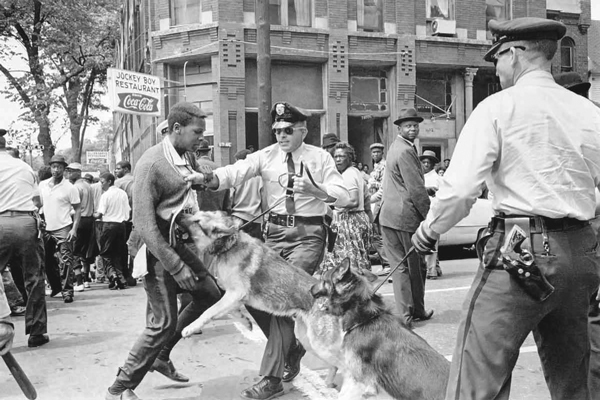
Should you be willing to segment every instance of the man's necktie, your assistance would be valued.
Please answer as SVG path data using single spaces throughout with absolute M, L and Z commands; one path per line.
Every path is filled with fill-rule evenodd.
M 293 190 L 292 190 L 294 182 L 295 170 L 293 159 L 291 153 L 287 153 L 288 180 L 288 185 L 287 185 L 285 205 L 286 207 L 286 211 L 288 215 L 295 215 L 295 208 L 293 196 Z

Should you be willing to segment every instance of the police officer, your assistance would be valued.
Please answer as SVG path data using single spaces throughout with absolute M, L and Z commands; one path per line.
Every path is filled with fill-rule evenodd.
M 277 143 L 248 155 L 246 159 L 215 170 L 208 187 L 219 190 L 236 186 L 255 176 L 262 176 L 268 209 L 275 206 L 269 216 L 266 243 L 296 267 L 313 274 L 323 258 L 325 248 L 326 230 L 324 218 L 328 204 L 347 205 L 349 194 L 345 188 L 341 174 L 337 171 L 333 158 L 323 149 L 303 143 L 308 133 L 307 126 L 308 112 L 287 103 L 276 103 L 272 108 L 273 130 Z M 276 397 L 283 393 L 282 381 L 287 382 L 295 378 L 300 371 L 300 360 L 305 351 L 295 340 L 293 322 L 290 318 L 270 316 L 270 330 L 265 333 L 268 339 L 260 370 L 264 378 L 256 384 L 241 393 L 243 399 L 264 399 Z M 194 183 L 204 183 L 205 175 L 199 174 L 194 178 Z M 259 312 L 257 323 L 262 327 L 261 317 Z M 285 202 L 276 203 L 285 196 Z M 304 174 L 297 176 L 302 170 L 302 163 Z M 314 182 L 309 177 L 309 172 Z
M 4 270 L 9 263 L 21 265 L 27 296 L 27 300 L 25 316 L 25 325 L 26 333 L 30 335 L 28 342 L 28 347 L 37 347 L 43 345 L 49 341 L 47 333 L 47 313 L 45 297 L 43 266 L 44 251 L 43 244 L 40 238 L 36 216 L 36 211 L 41 205 L 36 175 L 28 164 L 19 159 L 13 158 L 6 150 L 6 141 L 4 137 L 6 130 L 0 128 L 0 271 Z M 6 334 L 7 326 L 1 325 L 0 332 L 4 329 Z M 3 316 L 0 311 L 0 322 L 6 321 Z M 3 292 L 0 297 L 5 297 Z
M 555 83 L 550 71 L 558 40 L 564 36 L 567 28 L 560 22 L 538 18 L 518 18 L 504 22 L 490 21 L 489 26 L 495 42 L 484 58 L 494 63 L 503 90 L 487 98 L 474 110 L 461 133 L 452 160 L 426 218 L 412 238 L 415 248 L 423 254 L 433 250 L 436 240 L 467 215 L 484 181 L 494 194 L 493 207 L 495 214 L 485 235 L 478 241 L 482 262 L 465 302 L 452 364 L 446 399 L 508 399 L 512 372 L 522 344 L 532 330 L 552 399 L 589 399 L 587 378 L 588 374 L 589 346 L 587 316 L 589 300 L 599 283 L 599 263 L 596 253 L 597 239 L 588 221 L 595 216 L 595 186 L 600 185 L 600 111 L 590 102 Z M 521 254 L 517 258 L 503 246 L 512 229 L 523 233 Z M 542 275 L 554 289 L 553 294 L 547 285 L 537 285 L 543 282 Z M 517 264 L 504 263 L 502 257 L 507 257 Z M 523 274 L 523 266 L 528 266 L 527 273 Z

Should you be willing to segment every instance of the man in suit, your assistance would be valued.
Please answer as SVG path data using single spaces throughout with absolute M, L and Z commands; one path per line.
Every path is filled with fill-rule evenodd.
M 430 200 L 425 187 L 422 166 L 413 142 L 419 133 L 419 123 L 423 121 L 414 108 L 400 110 L 400 117 L 393 123 L 398 126 L 398 135 L 388 151 L 383 184 L 383 197 L 379 219 L 382 230 L 384 248 L 391 267 L 396 267 L 404 257 L 411 246 L 411 237 L 429 210 Z M 424 291 L 427 269 L 420 255 L 415 253 L 408 258 L 407 262 L 399 266 L 393 276 L 394 295 L 398 311 L 409 328 L 413 321 L 430 319 L 434 310 L 427 311 L 424 306 Z

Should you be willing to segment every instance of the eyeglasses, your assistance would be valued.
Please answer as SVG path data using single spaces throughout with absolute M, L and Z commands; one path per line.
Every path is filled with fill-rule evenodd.
M 283 132 L 287 135 L 292 135 L 294 131 L 295 130 L 299 129 L 303 129 L 303 127 L 285 127 L 287 128 L 279 129 L 273 129 L 272 132 L 275 135 L 280 134 Z
M 496 66 L 497 63 L 500 56 L 507 53 L 508 52 L 512 49 L 520 49 L 524 51 L 527 49 L 523 46 L 512 46 L 498 52 L 495 54 L 491 56 L 494 66 Z

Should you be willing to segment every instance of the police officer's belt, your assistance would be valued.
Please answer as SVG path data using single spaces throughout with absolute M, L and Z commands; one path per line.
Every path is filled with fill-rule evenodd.
M 490 225 L 490 230 L 497 232 L 504 232 L 505 224 L 505 219 L 516 218 L 529 218 L 530 222 L 530 233 L 536 233 L 566 231 L 581 228 L 589 224 L 589 221 L 583 221 L 572 218 L 565 217 L 565 218 L 554 219 L 541 216 L 504 215 L 499 215 L 492 218 Z
M 324 218 L 321 216 L 316 216 L 308 217 L 288 215 L 283 215 L 271 213 L 268 220 L 270 222 L 281 226 L 292 227 L 300 225 L 320 225 L 324 224 Z

